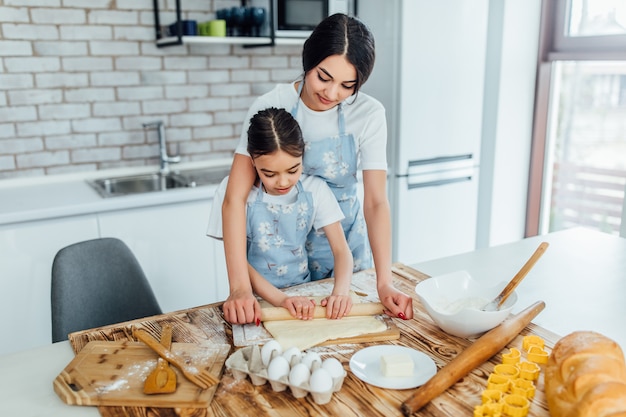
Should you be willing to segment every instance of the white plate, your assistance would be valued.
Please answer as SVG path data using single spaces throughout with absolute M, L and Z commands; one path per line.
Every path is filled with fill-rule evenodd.
M 351 358 L 349 364 L 351 371 L 360 379 L 365 382 L 382 388 L 397 389 L 408 389 L 417 387 L 423 384 L 436 374 L 437 370 L 436 366 L 433 360 L 425 354 L 416 350 L 407 347 L 392 345 L 379 345 L 365 348 L 355 353 Z M 382 355 L 391 355 L 394 354 L 408 354 L 413 359 L 414 365 L 414 374 L 409 377 L 384 377 L 380 370 L 380 361 Z

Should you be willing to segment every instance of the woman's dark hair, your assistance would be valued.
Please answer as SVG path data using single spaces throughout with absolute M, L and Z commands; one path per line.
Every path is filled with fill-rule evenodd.
M 302 55 L 303 68 L 305 74 L 329 56 L 336 55 L 344 56 L 356 68 L 357 78 L 354 92 L 357 93 L 362 85 L 367 81 L 374 67 L 375 55 L 375 43 L 373 35 L 367 26 L 357 18 L 338 13 L 326 18 L 320 22 L 309 37 L 304 43 Z
M 247 150 L 252 159 L 281 150 L 295 157 L 301 157 L 304 152 L 305 145 L 300 127 L 298 123 L 289 112 L 284 109 L 280 109 L 271 107 L 260 111 L 253 116 L 250 120 L 250 124 L 247 132 L 248 140 Z

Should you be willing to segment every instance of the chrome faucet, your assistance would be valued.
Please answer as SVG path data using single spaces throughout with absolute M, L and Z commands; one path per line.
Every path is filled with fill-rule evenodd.
M 167 144 L 166 146 L 165 130 L 164 126 L 163 121 L 159 120 L 153 122 L 143 123 L 143 128 L 157 128 L 158 130 L 159 147 L 160 167 L 160 173 L 165 174 L 169 173 L 169 163 L 176 163 L 180 162 L 180 155 L 168 155 Z

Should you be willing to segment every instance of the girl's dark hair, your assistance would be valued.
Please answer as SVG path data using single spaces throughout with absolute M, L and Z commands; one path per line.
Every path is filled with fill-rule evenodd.
M 358 19 L 341 13 L 337 13 L 326 18 L 319 23 L 310 36 L 304 43 L 302 55 L 303 68 L 305 74 L 329 56 L 336 55 L 344 56 L 356 68 L 357 78 L 354 92 L 357 93 L 362 85 L 367 81 L 374 67 L 375 55 L 375 43 L 373 35 L 367 26 Z
M 250 120 L 250 124 L 247 132 L 248 140 L 247 150 L 252 159 L 281 150 L 294 157 L 301 157 L 304 152 L 305 145 L 300 127 L 298 123 L 289 112 L 284 109 L 280 109 L 271 107 L 260 111 L 253 116 Z

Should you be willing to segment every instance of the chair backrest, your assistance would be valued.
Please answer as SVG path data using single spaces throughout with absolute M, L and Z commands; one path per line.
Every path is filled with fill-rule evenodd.
M 115 238 L 101 238 L 72 244 L 60 250 L 53 259 L 51 285 L 52 332 L 52 342 L 66 340 L 69 333 L 163 313 L 140 265 L 132 252 L 124 242 Z

